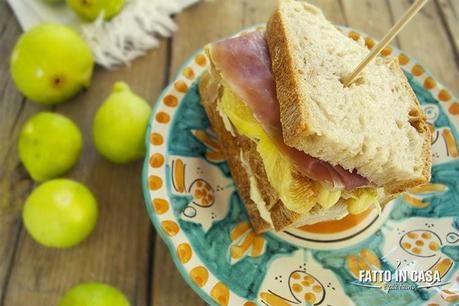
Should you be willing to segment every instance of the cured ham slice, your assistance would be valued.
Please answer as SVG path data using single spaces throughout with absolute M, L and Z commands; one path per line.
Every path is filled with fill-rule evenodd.
M 232 90 L 247 103 L 255 117 L 269 134 L 277 134 L 282 131 L 280 125 L 280 107 L 276 95 L 275 83 L 271 68 L 271 63 L 266 40 L 262 31 L 256 31 L 245 35 L 218 42 L 212 45 L 210 50 L 212 58 L 224 80 L 228 82 Z
M 369 181 L 355 172 L 348 171 L 340 166 L 334 166 L 330 164 L 284 144 L 282 134 L 279 103 L 276 94 L 275 82 L 271 67 L 271 60 L 263 31 L 256 31 L 241 36 L 214 43 L 209 51 L 216 68 L 234 92 L 246 103 L 256 119 L 262 126 L 266 132 L 274 141 L 282 152 L 290 159 L 301 174 L 317 181 L 329 183 L 336 187 L 343 187 L 349 190 L 365 186 L 371 185 Z
M 329 183 L 336 187 L 343 187 L 347 190 L 350 190 L 365 186 L 370 186 L 371 184 L 367 179 L 359 175 L 355 171 L 351 172 L 338 165 L 337 166 L 333 166 L 327 162 L 321 160 L 313 157 L 303 152 L 291 147 L 289 147 L 282 143 L 280 148 L 289 158 L 293 163 L 298 171 L 304 175 L 316 181 Z

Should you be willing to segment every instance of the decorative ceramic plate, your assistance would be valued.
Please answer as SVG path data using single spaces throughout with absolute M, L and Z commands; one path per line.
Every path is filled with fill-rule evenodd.
M 325 222 L 276 233 L 257 235 L 251 229 L 246 211 L 234 185 L 217 139 L 211 129 L 206 114 L 201 106 L 197 83 L 207 64 L 206 56 L 200 51 L 187 62 L 175 81 L 164 90 L 155 106 L 148 131 L 147 152 L 143 175 L 143 183 L 147 209 L 154 226 L 169 248 L 177 267 L 190 286 L 210 305 L 266 305 L 273 306 L 298 305 L 445 305 L 459 301 L 459 154 L 457 144 L 459 137 L 456 129 L 459 123 L 459 104 L 457 99 L 414 60 L 395 48 L 388 48 L 381 52 L 383 56 L 397 56 L 427 116 L 432 132 L 433 163 L 431 184 L 417 188 L 386 206 L 380 215 L 375 209 L 337 221 Z M 430 271 L 442 277 L 432 288 L 424 279 L 401 283 L 383 281 L 363 284 L 358 271 L 410 270 Z M 376 43 L 365 34 L 345 28 L 340 29 L 355 40 L 362 38 L 370 49 Z

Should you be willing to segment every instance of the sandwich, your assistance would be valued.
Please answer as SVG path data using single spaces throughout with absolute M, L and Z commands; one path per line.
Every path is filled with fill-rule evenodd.
M 399 66 L 396 58 L 378 58 L 368 65 L 356 81 L 348 87 L 343 86 L 342 78 L 349 74 L 369 52 L 362 41 L 357 42 L 349 38 L 327 20 L 320 9 L 303 1 L 281 0 L 265 28 L 209 44 L 205 49 L 211 65 L 200 79 L 199 89 L 203 106 L 220 141 L 234 181 L 248 212 L 254 230 L 259 233 L 271 229 L 278 231 L 307 224 L 340 219 L 349 214 L 358 214 L 372 208 L 379 209 L 392 199 L 408 189 L 430 181 L 431 157 L 431 136 L 418 101 Z

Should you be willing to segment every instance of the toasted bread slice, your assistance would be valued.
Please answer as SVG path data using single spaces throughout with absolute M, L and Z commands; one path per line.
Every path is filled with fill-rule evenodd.
M 223 86 L 217 75 L 206 72 L 201 78 L 199 88 L 201 98 L 201 102 L 207 114 L 212 126 L 220 141 L 224 155 L 227 160 L 233 179 L 248 212 L 254 230 L 258 233 L 274 228 L 277 232 L 292 227 L 296 227 L 305 224 L 315 223 L 323 219 L 328 220 L 338 219 L 347 214 L 346 206 L 343 203 L 333 208 L 326 211 L 314 207 L 308 215 L 302 215 L 290 210 L 283 204 L 278 195 L 269 182 L 264 166 L 263 161 L 256 148 L 256 143 L 244 136 L 228 130 L 217 108 Z M 260 192 L 264 207 L 260 207 L 251 199 L 251 184 L 249 174 L 254 178 L 257 190 Z M 264 210 L 268 216 L 269 222 L 262 217 L 260 209 Z M 243 163 L 248 163 L 250 173 L 248 173 L 247 166 Z
M 225 129 L 224 123 L 217 110 L 218 88 L 219 84 L 212 82 L 211 77 L 209 73 L 204 73 L 200 80 L 199 89 L 202 104 L 207 114 L 213 128 L 217 135 L 222 146 L 224 155 L 227 160 L 233 179 L 247 210 L 252 226 L 257 233 L 263 232 L 271 228 L 271 224 L 265 221 L 261 216 L 256 204 L 250 197 L 250 184 L 248 175 L 240 159 L 240 151 L 242 150 L 248 154 L 254 155 L 258 154 L 253 143 L 248 139 L 241 136 L 237 137 L 233 137 L 230 132 Z M 270 189 L 270 185 L 262 185 L 267 187 L 264 191 L 263 200 L 269 200 Z M 265 178 L 267 181 L 266 175 L 263 176 L 264 168 L 257 171 L 258 182 Z M 275 202 L 276 197 L 274 194 L 272 202 Z
M 341 82 L 341 78 L 349 74 L 369 52 L 363 44 L 358 44 L 343 34 L 325 18 L 319 9 L 305 2 L 289 0 L 281 0 L 278 7 L 269 21 L 267 27 L 267 38 L 281 111 L 281 119 L 285 143 L 333 165 L 340 165 L 349 170 L 354 170 L 380 187 L 384 186 L 387 193 L 397 193 L 430 180 L 431 158 L 431 136 L 426 124 L 426 119 L 413 92 L 400 68 L 396 59 L 387 59 L 379 58 L 368 65 L 355 83 L 345 89 Z

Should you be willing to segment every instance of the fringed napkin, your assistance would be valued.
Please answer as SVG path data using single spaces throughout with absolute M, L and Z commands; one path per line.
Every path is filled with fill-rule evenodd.
M 133 59 L 142 55 L 148 50 L 159 45 L 158 37 L 170 37 L 177 27 L 170 16 L 199 1 L 200 0 L 126 0 L 125 6 L 120 14 L 109 21 L 104 21 L 102 14 L 95 22 L 85 22 L 77 16 L 64 4 L 51 5 L 41 0 L 8 0 L 23 29 L 26 30 L 42 22 L 55 22 L 68 25 L 80 32 L 90 46 L 97 63 L 107 68 L 111 68 L 129 63 Z

